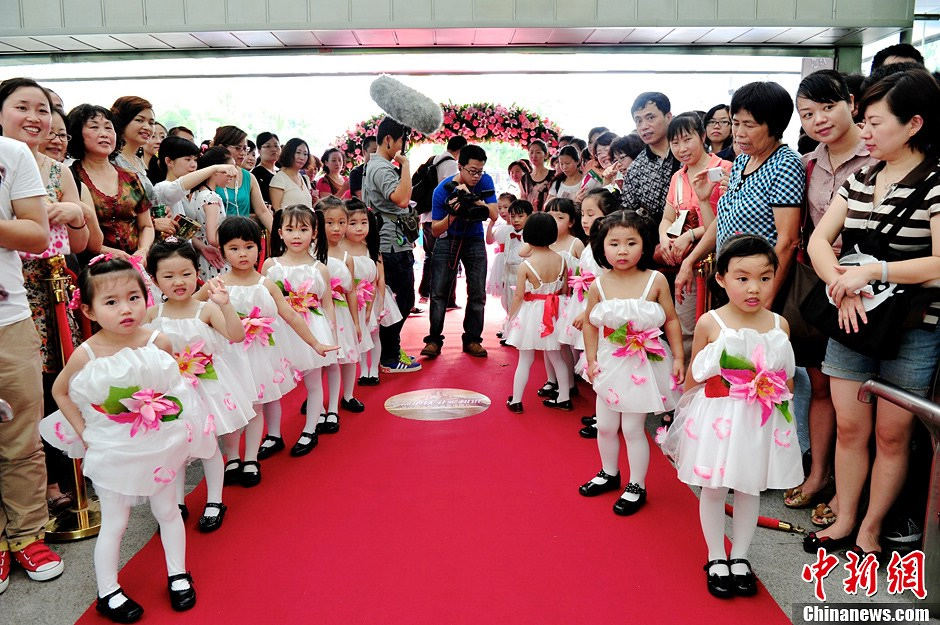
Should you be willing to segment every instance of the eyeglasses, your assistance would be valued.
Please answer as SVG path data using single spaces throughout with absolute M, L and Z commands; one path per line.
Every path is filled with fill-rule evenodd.
M 473 169 L 465 167 L 463 168 L 466 173 L 472 177 L 479 176 L 483 175 L 483 170 L 481 169 Z
M 728 127 L 732 124 L 730 120 L 711 120 L 705 125 L 708 127 L 712 127 L 716 128 L 721 127 Z
M 70 135 L 69 135 L 64 132 L 59 133 L 50 133 L 49 137 L 49 141 L 57 139 L 67 143 L 71 139 Z

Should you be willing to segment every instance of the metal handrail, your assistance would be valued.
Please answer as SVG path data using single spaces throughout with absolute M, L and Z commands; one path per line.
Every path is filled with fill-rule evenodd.
M 932 618 L 940 617 L 940 603 L 936 602 L 940 594 L 940 526 L 940 405 L 934 402 L 893 385 L 876 379 L 869 379 L 862 384 L 857 395 L 859 402 L 872 403 L 875 396 L 897 405 L 919 417 L 929 431 L 932 440 L 933 458 L 923 537 L 923 550 L 925 554 L 925 563 L 924 580 Z

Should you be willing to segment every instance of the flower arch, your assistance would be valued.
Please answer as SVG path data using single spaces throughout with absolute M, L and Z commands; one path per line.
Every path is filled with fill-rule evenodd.
M 411 133 L 411 143 L 444 143 L 453 136 L 464 135 L 469 141 L 514 143 L 524 145 L 535 139 L 545 141 L 550 149 L 556 146 L 561 130 L 555 123 L 515 104 L 508 107 L 499 104 L 487 103 L 459 104 L 446 103 L 441 105 L 443 112 L 443 124 L 441 129 L 431 135 L 426 135 L 415 130 Z M 362 141 L 367 137 L 376 135 L 378 126 L 385 115 L 376 115 L 358 124 L 336 139 L 334 146 L 343 151 L 349 164 L 357 164 L 362 161 L 361 148 Z

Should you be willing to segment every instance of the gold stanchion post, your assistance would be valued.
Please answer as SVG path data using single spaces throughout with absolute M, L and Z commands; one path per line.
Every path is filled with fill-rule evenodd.
M 100 507 L 97 501 L 88 500 L 87 492 L 80 459 L 73 459 L 73 472 L 75 492 L 74 503 L 72 507 L 61 512 L 49 520 L 46 526 L 46 539 L 50 542 L 64 542 L 78 540 L 96 536 L 100 528 Z M 65 261 L 63 256 L 56 256 L 49 259 L 50 269 L 49 287 L 51 299 L 55 308 L 55 324 L 60 346 L 60 353 L 63 364 L 69 359 L 73 350 L 71 331 L 67 321 L 66 304 L 69 300 L 69 279 L 65 271 Z

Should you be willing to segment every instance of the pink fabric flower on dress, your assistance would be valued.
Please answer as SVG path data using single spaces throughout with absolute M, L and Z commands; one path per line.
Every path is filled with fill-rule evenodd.
M 375 287 L 372 282 L 365 280 L 360 280 L 356 287 L 358 306 L 359 310 L 365 309 L 368 303 L 374 300 L 375 294 Z
M 583 302 L 586 294 L 596 277 L 593 273 L 586 271 L 583 274 L 579 268 L 575 271 L 568 270 L 568 285 L 576 295 L 579 302 Z
M 643 331 L 635 330 L 632 322 L 628 322 L 616 331 L 608 335 L 610 341 L 623 346 L 613 352 L 614 357 L 638 357 L 641 363 L 646 361 L 648 357 L 652 360 L 663 360 L 666 355 L 665 349 L 659 337 L 664 333 L 658 328 L 651 328 Z
M 145 430 L 159 430 L 162 417 L 178 414 L 180 410 L 178 405 L 153 389 L 141 389 L 127 398 L 119 399 L 120 403 L 127 408 L 127 412 L 114 415 L 109 414 L 108 418 L 119 423 L 131 423 L 130 437 L 134 437 L 141 428 Z
M 273 330 L 273 323 L 274 319 L 271 317 L 262 316 L 259 306 L 255 306 L 246 316 L 242 316 L 241 320 L 245 331 L 245 338 L 243 342 L 244 348 L 247 350 L 253 342 L 258 342 L 262 344 L 274 345 Z
M 288 302 L 294 310 L 303 316 L 305 320 L 309 320 L 310 313 L 320 308 L 321 304 L 319 296 L 315 293 L 311 292 L 310 289 L 313 283 L 313 278 L 304 281 L 298 285 L 293 285 L 286 278 L 283 282 L 286 298 Z
M 204 353 L 202 350 L 205 345 L 205 340 L 199 340 L 187 346 L 182 352 L 175 355 L 178 363 L 181 375 L 189 380 L 193 386 L 198 385 L 199 377 L 203 377 L 210 371 L 214 372 L 212 355 Z
M 340 306 L 348 306 L 345 297 L 345 291 L 342 286 L 342 280 L 338 278 L 331 278 L 330 280 L 331 296 L 335 303 Z
M 752 359 L 755 370 L 743 369 L 721 369 L 721 376 L 730 383 L 729 396 L 733 398 L 745 400 L 748 404 L 759 403 L 761 407 L 761 426 L 765 425 L 775 407 L 785 405 L 787 401 L 793 397 L 786 385 L 787 379 L 786 373 L 783 369 L 774 371 L 767 369 L 765 364 L 763 346 L 757 345 L 752 355 Z

